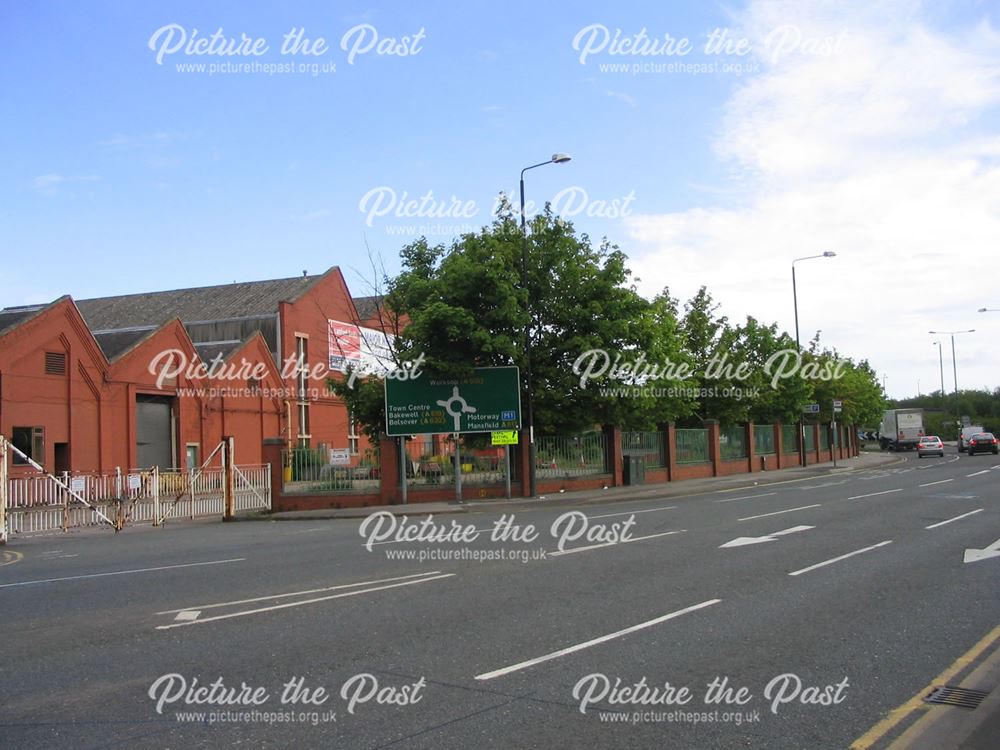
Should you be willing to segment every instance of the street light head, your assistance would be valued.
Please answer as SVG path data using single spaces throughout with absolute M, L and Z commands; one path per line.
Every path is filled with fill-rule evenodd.
M 565 163 L 571 161 L 571 157 L 567 154 L 557 153 L 552 155 L 551 162 L 558 164 Z
M 826 251 L 823 253 L 823 257 L 836 257 L 836 253 L 832 251 Z
M 979 313 L 987 312 L 987 308 L 983 307 L 978 310 Z

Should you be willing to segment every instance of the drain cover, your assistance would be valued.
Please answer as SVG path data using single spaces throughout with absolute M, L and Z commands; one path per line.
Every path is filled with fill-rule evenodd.
M 946 685 L 945 686 L 935 686 L 928 695 L 922 699 L 927 703 L 955 706 L 969 710 L 977 708 L 990 692 Z

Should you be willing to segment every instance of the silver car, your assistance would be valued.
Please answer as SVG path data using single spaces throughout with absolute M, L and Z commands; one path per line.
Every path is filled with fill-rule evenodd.
M 920 438 L 917 448 L 918 457 L 922 458 L 927 455 L 931 455 L 944 456 L 944 445 L 940 438 L 936 436 L 925 436 Z

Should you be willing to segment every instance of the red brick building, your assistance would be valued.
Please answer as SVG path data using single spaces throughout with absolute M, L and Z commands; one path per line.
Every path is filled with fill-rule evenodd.
M 346 406 L 326 389 L 330 362 L 342 355 L 340 342 L 331 339 L 332 320 L 349 326 L 372 322 L 373 298 L 352 299 L 338 267 L 319 275 L 74 301 L 69 295 L 48 304 L 0 309 L 0 432 L 49 471 L 109 471 L 114 469 L 198 466 L 224 435 L 234 435 L 238 463 L 260 463 L 263 438 L 281 437 L 291 446 L 347 449 L 355 456 L 365 451 L 364 439 L 351 426 Z M 11 469 L 27 467 L 17 459 Z

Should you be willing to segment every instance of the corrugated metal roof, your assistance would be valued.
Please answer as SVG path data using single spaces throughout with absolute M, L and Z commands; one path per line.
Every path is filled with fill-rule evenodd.
M 277 313 L 279 302 L 293 300 L 299 296 L 322 276 L 314 275 L 283 279 L 248 282 L 236 282 L 232 284 L 80 300 L 76 304 L 91 330 L 119 329 L 140 326 L 158 326 L 176 317 L 184 322 L 222 320 Z

